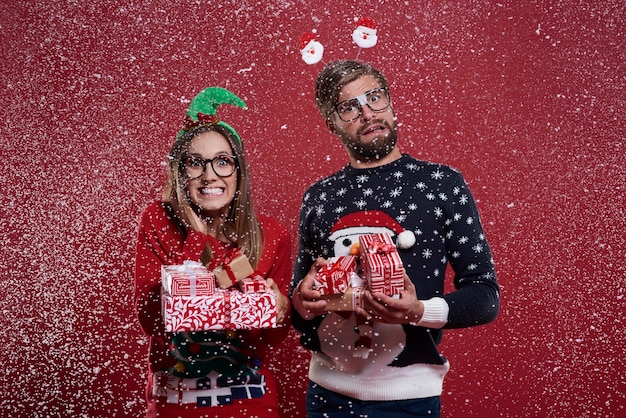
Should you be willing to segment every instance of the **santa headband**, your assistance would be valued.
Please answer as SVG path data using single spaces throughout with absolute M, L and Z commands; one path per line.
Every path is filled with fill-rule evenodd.
M 236 95 L 225 88 L 217 87 L 210 87 L 203 90 L 195 96 L 187 109 L 182 129 L 177 134 L 178 139 L 186 132 L 203 125 L 218 125 L 223 127 L 233 134 L 239 143 L 242 144 L 241 138 L 234 128 L 225 122 L 221 121 L 216 115 L 217 107 L 222 104 L 227 104 L 234 105 L 247 110 L 245 102 Z
M 374 20 L 368 17 L 363 17 L 356 20 L 356 27 L 352 33 L 352 39 L 359 47 L 359 54 L 362 48 L 370 48 L 376 45 L 378 39 L 377 32 L 377 26 Z M 323 44 L 316 40 L 316 31 L 304 33 L 301 37 L 299 45 L 302 58 L 306 64 L 312 65 L 321 61 L 324 50 Z

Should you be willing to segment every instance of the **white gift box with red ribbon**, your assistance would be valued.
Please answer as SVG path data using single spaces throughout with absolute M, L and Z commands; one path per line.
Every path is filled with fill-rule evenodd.
M 404 271 L 403 264 L 389 233 L 377 233 L 359 236 L 361 268 L 368 287 L 371 292 L 379 292 L 391 296 L 400 294 L 404 289 Z

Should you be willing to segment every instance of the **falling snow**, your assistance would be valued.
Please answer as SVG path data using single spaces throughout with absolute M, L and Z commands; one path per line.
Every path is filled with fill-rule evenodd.
M 417 158 L 451 165 L 462 172 L 477 200 L 502 287 L 502 308 L 498 321 L 485 327 L 447 331 L 440 349 L 453 366 L 444 383 L 443 408 L 445 416 L 620 416 L 626 414 L 626 383 L 622 366 L 626 343 L 626 325 L 623 316 L 626 287 L 626 192 L 625 188 L 626 138 L 625 8 L 619 0 L 466 2 L 349 2 L 294 1 L 265 2 L 225 0 L 216 9 L 211 2 L 132 2 L 121 6 L 98 0 L 87 2 L 53 0 L 45 2 L 4 2 L 0 6 L 2 115 L 0 220 L 3 297 L 0 302 L 4 378 L 0 384 L 2 416 L 57 417 L 142 416 L 147 346 L 132 309 L 132 275 L 135 228 L 140 211 L 159 195 L 165 178 L 166 156 L 190 98 L 207 85 L 222 85 L 246 100 L 248 112 L 225 108 L 221 117 L 239 128 L 250 162 L 257 208 L 281 220 L 295 234 L 300 200 L 307 185 L 346 165 L 345 149 L 327 131 L 313 101 L 314 79 L 322 64 L 309 66 L 300 59 L 297 42 L 302 33 L 313 30 L 325 46 L 324 60 L 357 56 L 349 35 L 356 17 L 375 14 L 379 30 L 377 47 L 361 51 L 358 56 L 382 68 L 390 81 L 401 149 Z M 291 334 L 269 363 L 284 384 L 281 400 L 284 417 L 302 417 L 309 355 Z M 468 195 L 454 196 L 460 204 L 467 203 Z M 430 193 L 429 200 L 453 199 Z

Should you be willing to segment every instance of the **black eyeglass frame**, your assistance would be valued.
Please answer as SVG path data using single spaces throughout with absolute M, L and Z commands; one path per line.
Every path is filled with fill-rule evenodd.
M 236 155 L 220 154 L 211 159 L 205 159 L 201 157 L 192 155 L 187 155 L 181 159 L 182 164 L 181 168 L 189 179 L 194 179 L 202 177 L 206 172 L 207 165 L 210 164 L 213 171 L 218 177 L 222 178 L 226 178 L 232 176 L 238 168 L 238 160 Z M 212 162 L 224 157 L 232 158 L 234 162 L 233 169 L 228 175 L 220 175 L 216 170 Z M 202 163 L 202 171 L 200 175 L 193 177 L 190 176 L 187 170 L 187 161 L 191 159 Z
M 345 122 L 351 122 L 361 117 L 363 113 L 362 108 L 363 105 L 367 105 L 370 110 L 376 113 L 380 113 L 386 111 L 391 105 L 391 100 L 389 91 L 387 87 L 383 87 L 374 89 L 368 91 L 362 95 L 358 96 L 336 103 L 333 107 L 333 109 L 337 114 L 340 119 Z M 347 120 L 343 119 L 339 110 L 339 106 L 347 102 L 353 101 L 355 99 L 358 106 L 359 112 L 357 116 L 351 119 Z M 376 110 L 372 108 L 368 102 L 368 96 L 381 91 L 382 91 L 386 94 L 388 103 L 384 108 Z

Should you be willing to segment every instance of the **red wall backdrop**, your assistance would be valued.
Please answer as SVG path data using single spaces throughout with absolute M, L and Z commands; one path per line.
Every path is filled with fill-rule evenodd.
M 626 349 L 625 188 L 625 9 L 621 0 L 531 1 L 298 1 L 133 1 L 117 6 L 105 1 L 4 1 L 0 6 L 0 106 L 1 134 L 0 357 L 3 377 L 0 381 L 0 415 L 39 417 L 121 417 L 142 415 L 147 343 L 133 315 L 131 295 L 134 235 L 139 212 L 158 196 L 165 177 L 165 157 L 190 98 L 207 85 L 221 85 L 246 99 L 250 110 L 221 107 L 218 113 L 242 133 L 251 165 L 256 201 L 261 210 L 281 219 L 295 235 L 300 197 L 308 184 L 344 165 L 347 159 L 337 140 L 326 131 L 313 103 L 313 81 L 322 64 L 308 66 L 299 57 L 299 35 L 314 28 L 326 49 L 324 61 L 358 56 L 350 36 L 357 16 L 371 16 L 379 25 L 379 42 L 374 48 L 361 51 L 358 57 L 382 68 L 390 80 L 394 105 L 399 117 L 401 148 L 419 158 L 446 163 L 462 170 L 475 193 L 493 250 L 502 286 L 502 311 L 497 321 L 485 327 L 447 332 L 441 349 L 453 364 L 442 393 L 446 417 L 569 417 L 618 416 L 626 414 L 626 387 L 623 358 Z M 301 417 L 308 359 L 293 333 L 272 362 L 283 383 L 284 417 Z

